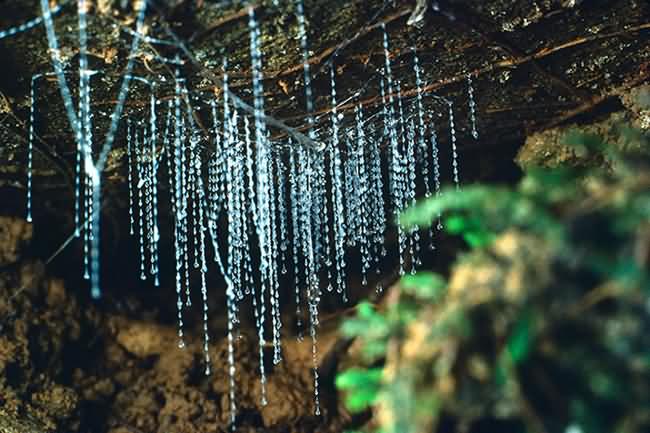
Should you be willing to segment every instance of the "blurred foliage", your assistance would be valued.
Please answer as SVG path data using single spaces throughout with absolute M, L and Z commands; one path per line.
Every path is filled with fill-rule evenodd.
M 354 412 L 372 410 L 374 415 L 363 430 L 387 433 L 462 432 L 621 433 L 650 431 L 650 279 L 647 271 L 650 258 L 650 141 L 642 131 L 620 127 L 620 135 L 631 146 L 615 150 L 599 137 L 572 130 L 565 139 L 579 153 L 606 161 L 598 168 L 530 169 L 516 187 L 477 185 L 445 190 L 438 196 L 421 202 L 401 215 L 400 222 L 404 227 L 427 227 L 442 220 L 445 231 L 463 238 L 470 249 L 458 257 L 448 280 L 427 271 L 405 276 L 378 307 L 366 302 L 357 305 L 357 315 L 343 323 L 342 333 L 356 338 L 360 364 L 339 374 L 336 384 L 345 393 L 347 407 Z

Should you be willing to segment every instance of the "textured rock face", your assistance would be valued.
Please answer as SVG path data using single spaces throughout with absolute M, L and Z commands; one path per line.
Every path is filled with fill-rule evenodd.
M 59 431 L 62 425 L 75 425 L 75 413 L 78 408 L 78 393 L 68 384 L 63 384 L 60 379 L 68 365 L 64 361 L 66 351 L 75 349 L 81 338 L 81 328 L 90 325 L 84 320 L 76 302 L 66 291 L 62 280 L 45 278 L 43 265 L 39 262 L 30 260 L 25 253 L 26 247 L 31 239 L 31 225 L 22 220 L 8 217 L 0 217 L 0 250 L 3 262 L 0 268 L 0 432 L 44 432 Z
M 522 2 L 514 0 L 500 0 L 502 1 L 482 2 L 477 6 L 477 9 L 493 18 L 503 31 L 512 32 L 525 28 L 538 22 L 554 14 L 562 13 L 562 9 L 578 7 L 582 2 L 582 0 L 535 0 L 526 2 Z
M 82 300 L 59 279 L 48 277 L 42 264 L 29 258 L 25 253 L 31 234 L 29 223 L 13 218 L 0 218 L 0 232 L 9 233 L 0 239 L 0 251 L 6 252 L 8 266 L 0 267 L 0 433 L 108 432 L 115 433 L 137 431 L 199 433 L 216 430 L 229 424 L 227 342 L 223 339 L 211 345 L 212 375 L 205 377 L 199 333 L 188 329 L 185 350 L 177 348 L 177 332 L 175 326 L 156 320 L 155 312 L 134 302 L 130 308 L 138 313 L 136 318 L 112 310 L 112 302 L 104 300 L 101 305 L 109 311 L 102 311 Z M 313 417 L 311 362 L 311 344 L 310 340 L 285 342 L 285 361 L 268 372 L 269 404 L 262 406 L 257 357 L 257 339 L 241 333 L 236 350 L 236 379 L 239 432 L 251 432 L 263 429 L 297 432 L 340 431 L 343 420 L 340 414 L 323 409 L 328 417 L 319 419 Z M 321 339 L 321 351 L 326 352 L 335 334 L 324 332 Z M 222 327 L 215 321 L 211 329 Z
M 644 85 L 633 89 L 628 93 L 621 94 L 621 101 L 627 109 L 631 116 L 630 123 L 637 128 L 644 130 L 650 129 L 650 85 Z
M 340 100 L 356 97 L 366 102 L 369 111 L 378 111 L 379 80 L 382 63 L 379 22 L 387 22 L 396 76 L 406 93 L 414 87 L 411 46 L 415 44 L 420 54 L 424 80 L 433 92 L 456 101 L 460 150 L 469 154 L 479 147 L 488 154 L 522 138 L 561 116 L 633 79 L 646 77 L 650 53 L 647 42 L 649 28 L 643 28 L 650 4 L 633 0 L 598 2 L 551 0 L 439 1 L 440 14 L 430 7 L 419 30 L 405 24 L 416 0 L 402 0 L 385 7 L 381 1 L 356 2 L 315 0 L 306 2 L 316 111 L 328 108 L 329 62 L 334 51 Z M 167 38 L 162 24 L 167 23 L 182 37 L 201 64 L 181 67 L 191 89 L 206 94 L 219 90 L 207 77 L 206 70 L 219 74 L 224 55 L 229 58 L 233 91 L 250 101 L 250 62 L 246 16 L 239 2 L 175 1 L 157 2 L 148 19 L 148 31 L 151 36 Z M 24 193 L 29 86 L 31 75 L 52 70 L 43 31 L 35 30 L 0 41 L 0 55 L 13 61 L 0 73 L 0 111 L 8 115 L 0 125 L 0 199 L 7 191 Z M 69 234 L 74 184 L 74 142 L 55 82 L 46 78 L 38 86 L 37 132 L 42 139 L 35 142 L 35 217 L 44 212 L 67 217 L 65 231 Z M 259 3 L 267 112 L 295 127 L 305 127 L 304 94 L 298 32 L 292 8 L 277 9 L 271 1 Z M 92 2 L 89 42 L 91 68 L 104 72 L 91 78 L 96 136 L 103 138 L 119 81 L 125 65 L 131 35 L 123 29 L 133 24 L 131 2 L 115 1 Z M 135 74 L 151 78 L 166 78 L 160 87 L 161 98 L 173 94 L 173 69 L 156 58 L 156 52 L 169 58 L 177 54 L 171 49 L 144 44 L 137 54 Z M 104 188 L 109 191 L 112 209 L 123 209 L 125 201 L 124 128 L 121 129 L 107 165 Z M 68 69 L 75 69 L 78 56 L 75 8 L 65 8 L 54 20 L 62 36 L 60 56 Z M 481 145 L 470 139 L 464 75 L 474 71 Z M 0 20 L 0 28 L 9 27 L 39 14 L 37 0 L 8 3 Z M 146 107 L 148 96 L 144 87 L 135 85 L 130 93 L 126 112 L 136 115 Z M 442 122 L 437 108 L 427 94 L 424 99 L 433 123 Z M 24 204 L 13 195 L 5 206 L 22 210 Z M 318 117 L 324 128 L 329 127 L 327 116 Z M 353 105 L 340 110 L 352 115 Z M 441 134 L 442 143 L 447 144 L 448 136 Z M 204 118 L 206 110 L 196 115 Z
M 517 155 L 516 160 L 522 168 L 537 167 L 553 168 L 563 166 L 578 166 L 582 167 L 607 165 L 613 162 L 599 158 L 595 159 L 566 142 L 568 135 L 575 129 L 601 137 L 608 143 L 620 150 L 643 150 L 641 149 L 630 149 L 630 141 L 621 132 L 621 128 L 633 127 L 642 130 L 647 130 L 650 125 L 650 105 L 648 101 L 650 89 L 647 85 L 624 91 L 617 95 L 617 99 L 623 104 L 624 109 L 608 115 L 603 119 L 586 125 L 574 123 L 553 128 L 529 135 Z M 641 146 L 637 143 L 632 145 Z
M 32 238 L 32 225 L 21 219 L 2 216 L 0 216 L 0 267 L 6 266 L 15 263 L 18 259 L 19 255 L 26 245 Z

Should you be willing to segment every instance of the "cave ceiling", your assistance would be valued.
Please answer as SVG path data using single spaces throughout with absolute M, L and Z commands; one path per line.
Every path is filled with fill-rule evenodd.
M 650 2 L 638 0 L 595 1 L 517 0 L 422 2 L 428 9 L 418 25 L 407 25 L 416 5 L 416 0 L 388 1 L 305 0 L 318 137 L 326 138 L 329 124 L 330 67 L 335 66 L 340 111 L 352 122 L 355 104 L 362 103 L 369 117 L 381 110 L 379 86 L 384 60 L 381 25 L 385 23 L 389 36 L 393 75 L 400 83 L 405 100 L 416 98 L 412 48 L 417 49 L 422 69 L 428 122 L 445 122 L 445 112 L 432 94 L 455 101 L 460 151 L 464 158 L 482 158 L 505 142 L 521 139 L 528 133 L 597 111 L 621 90 L 648 80 L 650 69 Z M 252 104 L 252 91 L 247 6 L 253 7 L 261 24 L 265 103 L 266 114 L 301 132 L 307 130 L 301 50 L 293 2 L 251 2 L 159 0 L 151 4 L 146 20 L 147 36 L 167 40 L 173 32 L 195 57 L 191 60 L 173 46 L 143 42 L 136 53 L 134 74 L 157 82 L 161 118 L 165 113 L 164 102 L 173 98 L 175 66 L 160 59 L 182 58 L 180 71 L 192 96 L 197 98 L 195 115 L 207 133 L 211 121 L 205 101 L 221 97 L 222 60 L 227 57 L 231 91 Z M 1 188 L 24 191 L 26 138 L 28 129 L 30 80 L 33 74 L 52 71 L 44 29 L 40 27 L 0 40 L 0 144 Z M 103 139 L 126 62 L 135 22 L 131 2 L 100 0 L 91 4 L 89 23 L 90 68 L 101 72 L 91 79 L 96 142 Z M 53 210 L 71 213 L 75 144 L 54 77 L 47 77 L 37 86 L 35 187 Z M 66 1 L 54 19 L 69 82 L 77 83 L 78 48 L 76 2 Z M 120 204 L 124 188 L 124 121 L 105 170 L 105 190 Z M 40 15 L 37 0 L 1 1 L 0 29 L 12 27 Z M 150 100 L 146 86 L 133 83 L 123 116 L 144 116 Z M 467 74 L 472 75 L 478 109 L 479 141 L 471 137 L 468 119 Z M 286 129 L 271 128 L 274 139 L 286 136 Z M 75 99 L 77 86 L 71 85 Z M 206 153 L 210 149 L 206 133 Z

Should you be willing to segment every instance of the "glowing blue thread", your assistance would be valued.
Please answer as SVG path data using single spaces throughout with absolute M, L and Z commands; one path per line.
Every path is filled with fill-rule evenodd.
M 1 31 L 0 32 L 0 39 L 6 38 L 31 29 L 39 25 L 44 21 L 44 17 L 37 17 L 33 19 L 11 28 Z M 55 15 L 62 10 L 63 5 L 60 4 L 51 9 L 51 14 Z

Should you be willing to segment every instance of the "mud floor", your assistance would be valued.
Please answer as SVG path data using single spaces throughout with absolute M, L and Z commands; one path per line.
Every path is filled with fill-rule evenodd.
M 186 331 L 186 349 L 179 349 L 176 325 L 159 321 L 159 311 L 134 298 L 121 301 L 122 306 L 115 307 L 110 299 L 93 303 L 79 294 L 80 290 L 48 275 L 42 263 L 30 257 L 31 226 L 18 218 L 0 217 L 0 429 L 2 433 L 73 432 L 147 433 L 151 432 L 182 433 L 229 431 L 229 399 L 228 356 L 224 317 L 216 317 L 210 327 L 213 339 L 210 344 L 211 374 L 206 377 L 200 325 Z M 256 339 L 244 324 L 235 342 L 236 376 L 237 432 L 327 432 L 342 431 L 350 419 L 336 399 L 332 378 L 321 377 L 322 415 L 314 416 L 311 340 L 287 337 L 283 342 L 283 362 L 275 366 L 268 362 L 267 405 L 261 406 L 261 389 Z M 335 327 L 328 331 L 325 325 L 319 340 L 319 352 L 325 354 L 336 338 Z

